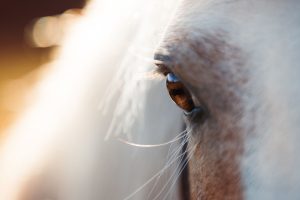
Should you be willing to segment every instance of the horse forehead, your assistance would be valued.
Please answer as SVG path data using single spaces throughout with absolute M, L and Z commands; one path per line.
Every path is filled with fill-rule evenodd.
M 245 113 L 245 126 L 255 122 L 254 134 L 259 137 L 246 138 L 245 148 L 248 154 L 243 160 L 242 167 L 246 193 L 245 196 L 249 199 L 283 199 L 283 195 L 288 195 L 289 199 L 295 199 L 299 198 L 300 172 L 299 173 L 300 160 L 296 152 L 300 151 L 300 138 L 299 134 L 300 108 L 299 104 L 300 100 L 299 79 L 300 68 L 298 64 L 300 60 L 299 54 L 300 50 L 300 11 L 300 2 L 295 0 L 280 1 L 276 0 L 233 1 L 217 0 L 206 1 L 186 0 L 179 9 L 179 13 L 174 19 L 166 36 L 165 47 L 177 49 L 170 54 L 193 55 L 194 51 L 187 44 L 202 40 L 206 37 L 222 33 L 218 39 L 222 38 L 245 52 L 248 57 L 245 67 L 252 70 L 252 81 L 249 87 L 254 94 L 246 106 L 251 110 L 250 103 L 254 106 L 257 113 L 255 120 L 250 120 Z M 200 44 L 215 44 L 215 38 L 210 39 Z M 183 65 L 188 68 L 194 65 Z M 183 59 L 188 57 L 183 56 L 178 58 Z M 222 45 L 216 45 L 218 49 Z
M 173 31 L 173 36 L 189 33 L 193 33 L 196 38 L 203 31 L 209 31 L 224 30 L 230 32 L 234 32 L 234 34 L 242 34 L 242 32 L 248 33 L 248 35 L 252 34 L 258 31 L 259 35 L 270 35 L 270 30 L 274 32 L 283 32 L 278 30 L 283 27 L 288 28 L 293 28 L 298 27 L 299 18 L 300 14 L 297 12 L 300 8 L 300 3 L 296 0 L 290 0 L 284 1 L 276 0 L 272 1 L 268 0 L 239 0 L 241 1 L 233 0 L 204 0 L 200 1 L 192 0 L 184 0 L 180 5 L 177 13 L 170 27 Z
M 247 54 L 250 62 L 255 61 L 257 66 L 263 64 L 256 62 L 274 62 L 276 63 L 294 61 L 298 59 L 297 53 L 299 52 L 299 39 L 300 26 L 298 25 L 300 20 L 300 14 L 298 11 L 300 8 L 300 2 L 295 0 L 282 1 L 276 0 L 271 2 L 268 0 L 256 1 L 258 0 L 249 1 L 243 0 L 239 1 L 217 0 L 205 0 L 201 1 L 189 0 L 183 1 L 169 27 L 164 40 L 159 51 L 170 53 L 170 48 L 172 56 L 181 55 L 176 59 L 183 60 L 196 52 L 190 48 L 190 44 L 199 44 L 198 48 L 204 48 L 208 49 L 224 47 L 225 44 L 241 51 Z M 268 50 L 272 47 L 272 53 Z M 288 56 L 285 52 L 289 52 Z

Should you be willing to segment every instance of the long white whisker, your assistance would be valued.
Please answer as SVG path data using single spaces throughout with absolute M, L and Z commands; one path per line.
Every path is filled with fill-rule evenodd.
M 169 156 L 171 157 L 167 160 L 167 161 L 165 165 L 168 165 L 168 163 L 172 162 L 172 161 L 177 154 L 182 148 L 187 141 L 186 135 L 189 134 L 190 131 L 189 130 L 186 134 L 185 136 L 184 134 L 185 137 L 181 142 L 178 148 L 173 152 L 171 156 L 170 156 L 170 151 L 171 145 L 168 152 L 168 156 L 166 157 L 170 157 Z M 163 173 L 163 171 L 156 179 L 156 180 L 152 188 L 148 194 L 147 199 L 148 200 L 150 197 L 155 188 L 158 183 L 159 180 Z M 187 131 L 186 129 L 185 131 Z
M 165 146 L 173 143 L 179 140 L 184 137 L 185 137 L 186 130 L 185 130 L 173 139 L 167 142 L 159 144 L 139 144 L 127 141 L 121 138 L 116 138 L 121 142 L 132 146 L 139 147 L 147 148 L 158 147 Z
M 182 172 L 185 168 L 192 157 L 193 154 L 195 150 L 197 145 L 193 145 L 195 146 L 190 150 L 189 151 L 187 158 L 183 163 L 183 164 L 175 179 L 173 179 L 173 182 L 168 191 L 165 195 L 166 196 L 162 199 L 164 200 L 166 199 L 174 186 Z
M 128 196 L 122 200 L 129 200 L 131 198 L 142 189 L 147 185 L 158 176 L 165 170 L 170 166 L 176 161 L 177 161 L 178 158 L 182 157 L 183 154 L 181 154 L 177 157 L 171 162 L 167 165 L 154 175 L 146 182 L 138 188 Z
M 171 180 L 172 180 L 173 176 L 175 176 L 176 172 L 178 171 L 178 167 L 180 167 L 180 164 L 178 164 L 176 168 L 170 177 L 167 181 L 165 185 L 162 188 L 159 193 L 155 196 L 153 200 L 156 200 L 161 194 L 165 189 Z M 186 151 L 180 154 L 180 163 L 184 157 L 184 156 L 188 151 L 187 149 Z M 187 135 L 187 140 L 188 142 L 189 135 Z

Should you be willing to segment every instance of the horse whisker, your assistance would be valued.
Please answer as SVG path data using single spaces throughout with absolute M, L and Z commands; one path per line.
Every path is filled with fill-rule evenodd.
M 155 196 L 153 200 L 156 200 L 166 188 L 169 183 L 178 171 L 178 167 L 180 167 L 180 164 L 178 164 L 178 165 L 170 177 L 167 181 L 163 188 L 161 189 L 159 193 Z M 190 151 L 188 150 L 186 150 L 186 151 L 180 154 L 181 159 L 180 162 L 181 163 L 183 158 L 184 158 L 183 156 L 188 152 Z M 187 137 L 189 137 L 188 135 Z
M 165 200 L 171 191 L 171 190 L 179 177 L 180 176 L 182 172 L 185 168 L 192 157 L 193 154 L 195 150 L 197 145 L 194 145 L 193 149 L 192 147 L 192 150 L 187 151 L 189 152 L 187 158 L 182 164 L 182 166 L 178 173 L 177 177 L 174 180 L 174 181 L 170 187 L 168 191 L 165 195 L 164 199 L 162 200 Z
M 127 144 L 131 146 L 140 147 L 146 148 L 159 147 L 168 145 L 173 143 L 179 140 L 184 137 L 185 137 L 186 130 L 185 130 L 173 139 L 167 142 L 159 144 L 139 144 L 127 141 L 121 138 L 117 138 L 119 141 L 125 144 Z
M 183 154 L 181 154 L 178 156 L 171 162 L 159 171 L 154 175 L 147 181 L 133 192 L 125 198 L 122 200 L 129 200 L 131 198 L 141 190 L 152 181 L 164 171 L 174 163 L 175 163 L 175 160 L 176 162 L 178 158 L 182 157 Z
M 182 140 L 179 146 L 176 150 L 172 152 L 172 155 L 170 156 L 170 148 L 171 148 L 171 145 L 168 152 L 168 156 L 167 157 L 169 157 L 170 156 L 170 158 L 168 160 L 165 165 L 168 165 L 169 163 L 174 161 L 174 157 L 175 157 L 175 155 L 177 155 L 178 152 L 182 149 L 183 146 L 186 144 L 187 141 L 188 141 L 188 138 L 186 137 L 184 138 L 184 140 Z M 150 196 L 152 193 L 154 191 L 155 187 L 157 186 L 158 182 L 163 173 L 163 172 L 157 178 L 155 183 L 150 191 L 149 194 L 148 193 L 147 200 L 150 198 Z M 190 133 L 190 131 L 187 132 L 186 135 L 183 136 L 185 136 Z M 179 157 L 175 158 L 176 161 Z M 186 130 L 187 131 L 187 130 Z

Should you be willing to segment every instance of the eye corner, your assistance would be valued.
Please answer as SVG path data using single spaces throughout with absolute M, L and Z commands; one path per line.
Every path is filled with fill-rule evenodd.
M 161 62 L 155 62 L 156 68 L 154 72 L 156 74 L 162 75 L 166 77 L 170 72 L 170 71 L 166 65 L 165 65 Z
M 154 64 L 155 64 L 157 68 L 156 67 L 156 72 L 165 76 L 171 72 L 171 70 L 169 68 L 170 64 L 171 66 L 171 61 L 172 61 L 171 57 L 165 54 L 160 53 L 156 53 L 155 55 L 154 53 Z
M 189 112 L 185 111 L 184 110 L 184 115 L 188 120 L 193 122 L 194 121 L 198 121 L 203 122 L 209 115 L 208 111 L 205 107 L 201 106 L 196 106 L 193 110 Z

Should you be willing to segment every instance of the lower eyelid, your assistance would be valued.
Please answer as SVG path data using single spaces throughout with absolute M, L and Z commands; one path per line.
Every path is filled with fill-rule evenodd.
M 191 112 L 184 112 L 184 114 L 187 120 L 192 123 L 199 124 L 200 124 L 200 125 L 204 123 L 204 121 L 206 121 L 209 116 L 209 112 L 204 107 L 200 106 L 199 107 L 195 107 Z

